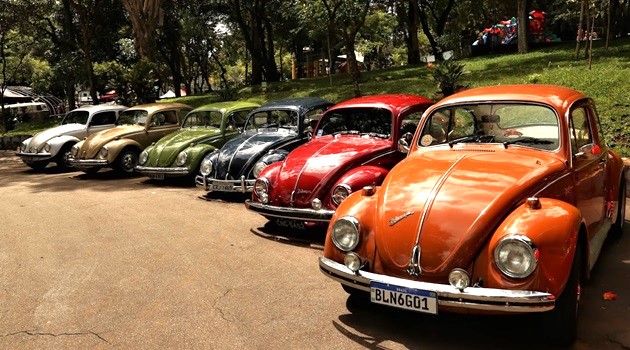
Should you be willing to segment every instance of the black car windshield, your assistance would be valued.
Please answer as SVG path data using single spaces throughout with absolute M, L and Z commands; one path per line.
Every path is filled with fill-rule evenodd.
M 199 111 L 197 112 L 192 112 L 187 115 L 182 125 L 182 128 L 188 128 L 205 127 L 220 128 L 222 120 L 222 113 L 218 111 Z
M 141 110 L 127 110 L 122 112 L 118 120 L 117 121 L 116 125 L 140 125 L 145 126 L 148 115 L 147 111 Z
M 85 111 L 72 111 L 67 114 L 66 115 L 62 121 L 62 125 L 74 123 L 82 124 L 86 124 L 88 120 L 89 114 L 89 112 Z
M 269 111 L 260 111 L 250 115 L 245 126 L 245 130 L 252 130 L 264 128 L 280 128 L 298 132 L 298 112 L 291 110 L 271 110 Z
M 499 104 L 487 103 L 461 105 L 443 108 L 435 111 L 425 121 L 421 135 L 418 140 L 420 146 L 425 147 L 447 143 L 451 146 L 460 143 L 503 143 L 507 148 L 509 144 L 547 150 L 556 150 L 559 145 L 559 122 L 556 113 L 549 107 L 535 104 L 517 103 L 503 103 Z
M 344 108 L 331 111 L 325 114 L 320 121 L 316 133 L 317 136 L 329 135 L 338 133 L 345 134 L 369 134 L 381 137 L 390 138 L 392 127 L 392 112 L 384 108 L 362 107 L 356 107 L 354 108 Z

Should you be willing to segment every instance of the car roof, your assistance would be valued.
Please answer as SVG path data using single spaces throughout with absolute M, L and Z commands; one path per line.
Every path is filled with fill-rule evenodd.
M 320 106 L 330 106 L 334 104 L 330 101 L 316 97 L 300 97 L 298 98 L 293 98 L 273 101 L 266 104 L 260 107 L 253 111 L 254 112 L 273 110 L 280 109 L 289 109 L 296 110 L 300 113 L 303 113 L 313 108 Z
M 151 103 L 147 104 L 139 105 L 129 108 L 129 110 L 145 110 L 150 114 L 158 111 L 170 109 L 185 109 L 192 110 L 193 108 L 188 105 L 181 103 Z
M 580 99 L 587 98 L 587 96 L 576 90 L 562 86 L 535 84 L 522 84 L 518 85 L 501 85 L 469 89 L 447 97 L 438 102 L 434 107 L 450 104 L 456 104 L 473 102 L 512 101 L 524 101 L 540 103 L 549 105 L 559 110 L 563 111 L 576 101 Z
M 383 94 L 381 95 L 373 95 L 354 98 L 341 102 L 332 107 L 330 110 L 335 110 L 340 108 L 359 107 L 377 107 L 386 108 L 395 111 L 400 111 L 414 105 L 429 105 L 434 103 L 429 99 L 418 95 L 402 94 Z
M 201 111 L 219 111 L 223 114 L 229 113 L 233 110 L 247 108 L 256 108 L 260 106 L 259 104 L 251 102 L 239 101 L 227 101 L 225 102 L 220 102 L 208 104 L 199 107 L 193 110 L 194 112 Z
M 102 104 L 104 105 L 88 105 L 77 108 L 71 111 L 87 111 L 91 113 L 108 110 L 124 110 L 128 108 L 127 106 L 119 105 L 108 105 Z

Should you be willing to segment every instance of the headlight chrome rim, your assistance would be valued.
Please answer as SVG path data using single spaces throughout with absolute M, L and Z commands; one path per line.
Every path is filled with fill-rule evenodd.
M 176 160 L 176 164 L 179 166 L 183 166 L 187 162 L 188 156 L 186 151 L 181 151 L 177 156 Z
M 342 251 L 347 252 L 354 250 L 358 245 L 360 241 L 360 226 L 359 222 L 355 217 L 349 216 L 345 216 L 338 219 L 333 225 L 331 233 L 331 238 L 334 245 Z M 347 234 L 353 234 L 355 237 L 348 237 Z M 342 232 L 345 229 L 350 229 L 350 231 Z
M 213 164 L 211 160 L 209 159 L 203 159 L 200 166 L 200 173 L 204 176 L 208 176 L 212 173 L 213 169 Z
M 138 163 L 139 165 L 143 165 L 147 162 L 148 158 L 148 152 L 146 151 L 142 151 L 144 152 L 141 152 L 138 159 Z
M 264 178 L 259 178 L 255 180 L 254 186 L 253 190 L 256 195 L 257 196 L 262 199 L 263 197 L 268 196 L 269 188 L 269 182 L 266 178 L 262 177 Z
M 498 243 L 494 250 L 494 260 L 495 264 L 501 273 L 511 278 L 522 279 L 529 277 L 536 269 L 538 262 L 538 254 L 537 249 L 529 237 L 522 235 L 512 235 L 504 238 Z M 523 250 L 528 256 L 522 256 L 529 259 L 529 266 L 521 272 L 514 271 L 505 265 L 508 261 L 509 256 L 505 254 L 513 253 L 515 251 L 505 252 L 504 249 L 508 249 L 509 245 L 512 245 L 517 248 L 522 248 Z
M 76 144 L 71 147 L 71 155 L 72 157 L 76 157 L 78 154 L 79 148 Z
M 49 153 L 51 149 L 51 145 L 49 143 L 45 143 L 43 148 L 44 152 Z
M 107 146 L 103 146 L 100 151 L 99 153 L 102 159 L 103 158 L 107 158 L 108 154 L 108 148 Z
M 334 204 L 338 205 L 349 196 L 352 192 L 351 188 L 349 185 L 345 184 L 340 184 L 335 187 L 332 192 L 331 198 Z
M 259 162 L 256 162 L 253 168 L 252 172 L 255 178 L 258 178 L 259 176 L 262 172 L 268 165 L 266 162 L 262 161 L 257 161 Z

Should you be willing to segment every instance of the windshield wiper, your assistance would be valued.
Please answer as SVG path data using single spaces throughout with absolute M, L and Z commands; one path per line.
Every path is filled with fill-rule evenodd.
M 494 135 L 473 134 L 475 135 L 470 135 L 459 138 L 448 142 L 449 147 L 452 148 L 454 144 L 473 141 L 478 142 L 492 142 L 494 139 Z
M 511 140 L 503 142 L 503 145 L 506 149 L 508 145 L 513 144 L 519 143 L 530 144 L 551 144 L 555 143 L 553 141 L 541 139 L 533 137 L 521 137 Z

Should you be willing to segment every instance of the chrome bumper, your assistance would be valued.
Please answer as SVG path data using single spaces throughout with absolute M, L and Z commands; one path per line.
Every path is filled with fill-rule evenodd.
M 335 211 L 333 210 L 322 209 L 318 210 L 307 208 L 298 208 L 282 207 L 265 204 L 259 202 L 255 202 L 251 200 L 246 200 L 245 203 L 246 208 L 262 215 L 295 220 L 304 221 L 325 222 L 329 222 Z
M 436 292 L 439 306 L 467 309 L 513 313 L 543 312 L 553 310 L 555 303 L 555 297 L 551 294 L 544 292 L 475 287 L 469 287 L 461 291 L 449 285 L 415 281 L 368 272 L 359 270 L 356 274 L 343 265 L 323 257 L 319 257 L 320 270 L 326 275 L 336 281 L 353 288 L 370 292 L 370 282 L 373 281 L 398 286 Z
M 201 175 L 197 175 L 195 178 L 196 187 L 200 187 L 207 191 L 216 192 L 239 192 L 243 193 L 252 192 L 255 180 L 253 179 L 246 179 L 243 175 L 240 180 L 220 180 L 209 178 L 205 176 Z M 222 189 L 212 188 L 213 183 L 224 185 L 227 187 Z
M 142 174 L 156 174 L 177 175 L 188 175 L 191 171 L 186 167 L 154 167 L 136 166 L 135 171 Z
M 48 160 L 52 158 L 52 154 L 48 153 L 34 153 L 16 152 L 16 156 L 20 157 L 24 162 L 29 163 Z
M 70 158 L 69 161 L 75 168 L 79 169 L 84 168 L 99 167 L 103 167 L 108 165 L 108 164 L 107 160 L 101 159 L 82 159 Z

